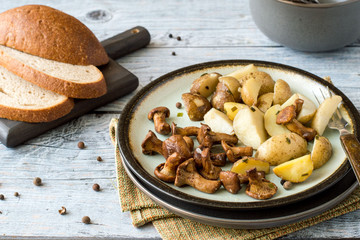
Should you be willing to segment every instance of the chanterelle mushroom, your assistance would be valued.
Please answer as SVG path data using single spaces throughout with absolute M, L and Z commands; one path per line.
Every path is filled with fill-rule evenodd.
M 215 153 L 210 152 L 210 159 L 213 165 L 215 166 L 219 166 L 219 167 L 227 165 L 226 164 L 226 154 L 225 152 Z M 203 146 L 198 146 L 195 150 L 193 156 L 195 160 L 197 166 L 201 167 L 202 165 L 201 152 L 206 148 Z
M 162 163 L 155 168 L 154 173 L 158 178 L 166 182 L 175 182 L 176 172 L 177 167 L 186 159 L 183 159 L 179 153 L 175 152 L 173 154 L 168 157 L 165 163 Z
M 181 135 L 172 135 L 172 136 L 165 140 L 164 141 L 162 145 L 162 151 L 163 155 L 166 159 L 172 154 L 175 152 L 179 153 L 182 158 L 187 159 L 191 157 L 192 157 L 192 155 L 189 144 Z
M 222 139 L 221 144 L 222 146 L 225 151 L 228 158 L 230 162 L 235 162 L 244 156 L 252 156 L 253 152 L 253 148 L 249 146 L 244 147 L 238 146 L 240 147 L 233 147 L 229 145 L 223 140 Z
M 197 136 L 199 129 L 199 127 L 191 126 L 183 128 L 177 127 L 177 126 L 173 121 L 171 126 L 172 132 L 173 135 L 192 136 Z
M 227 191 L 233 194 L 236 194 L 241 188 L 240 181 L 238 177 L 238 174 L 230 171 L 222 171 L 219 176 L 221 182 Z
M 273 183 L 257 174 L 256 168 L 254 168 L 247 171 L 247 174 L 249 178 L 249 183 L 246 189 L 246 194 L 253 198 L 262 200 L 271 198 L 272 196 L 276 194 L 277 190 L 277 186 Z
M 148 113 L 148 119 L 154 121 L 155 130 L 159 133 L 165 135 L 169 134 L 171 131 L 170 125 L 167 122 L 166 124 L 165 118 L 168 118 L 170 115 L 170 111 L 168 108 L 164 107 L 157 107 L 153 109 Z
M 294 105 L 291 105 L 286 107 L 279 112 L 276 119 L 276 123 L 278 124 L 282 124 L 285 126 L 291 131 L 301 136 L 308 141 L 312 141 L 317 134 L 316 130 L 303 126 L 296 118 L 298 112 L 300 112 L 303 103 L 303 99 L 297 99 Z
M 155 134 L 150 129 L 148 133 L 146 136 L 141 145 L 143 154 L 150 155 L 152 155 L 156 153 L 163 154 L 163 152 L 162 148 L 163 142 L 157 138 Z
M 215 180 L 219 178 L 219 175 L 221 171 L 221 168 L 213 165 L 211 160 L 210 159 L 210 150 L 209 148 L 205 148 L 201 153 L 202 167 L 200 171 L 200 174 L 204 177 L 208 179 Z
M 231 144 L 237 144 L 238 142 L 238 138 L 234 135 L 229 135 L 229 134 L 213 132 L 209 126 L 205 124 L 201 124 L 201 126 L 198 132 L 197 139 L 199 143 L 205 147 L 207 147 L 211 148 L 212 145 L 216 143 L 220 143 L 222 139 L 223 140 L 228 143 Z
M 200 191 L 207 193 L 214 193 L 220 188 L 221 184 L 220 180 L 209 180 L 204 178 L 198 173 L 196 168 L 194 159 L 190 158 L 178 166 L 176 173 L 176 177 L 175 180 L 174 185 L 180 187 L 185 185 L 189 185 Z

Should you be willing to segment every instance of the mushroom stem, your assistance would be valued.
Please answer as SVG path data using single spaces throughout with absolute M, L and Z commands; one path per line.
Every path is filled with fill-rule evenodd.
M 192 136 L 197 136 L 199 129 L 199 127 L 192 126 L 183 128 L 177 127 L 177 126 L 173 121 L 171 126 L 172 132 L 173 135 Z
M 253 154 L 253 148 L 249 146 L 241 147 L 233 147 L 229 145 L 223 140 L 221 140 L 221 144 L 226 153 L 227 156 L 230 162 L 235 162 L 239 159 L 244 156 L 252 156 Z
M 145 137 L 141 145 L 143 154 L 148 155 L 152 155 L 157 153 L 162 154 L 163 154 L 163 152 L 162 148 L 163 142 L 157 138 L 155 134 L 150 129 L 148 133 Z
M 176 176 L 174 184 L 176 186 L 181 187 L 185 185 L 189 185 L 200 191 L 207 193 L 213 193 L 217 191 L 220 187 L 222 183 L 218 180 L 209 180 L 204 178 L 198 173 L 196 168 L 194 159 L 190 158 L 178 166 L 176 173 Z
M 249 183 L 246 189 L 246 194 L 256 199 L 266 199 L 270 198 L 274 195 L 275 195 L 277 191 L 277 187 L 275 184 L 264 178 L 263 178 L 257 173 L 256 168 L 254 168 L 247 171 L 247 174 L 249 178 Z

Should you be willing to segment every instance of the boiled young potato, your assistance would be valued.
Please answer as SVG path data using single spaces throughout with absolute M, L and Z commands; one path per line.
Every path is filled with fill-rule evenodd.
M 246 107 L 247 107 L 247 105 L 239 103 L 233 102 L 226 102 L 224 105 L 224 111 L 230 120 L 234 120 L 235 117 L 239 110 L 240 109 Z
M 308 178 L 309 178 L 313 171 L 313 163 L 312 163 L 310 155 L 307 155 L 300 157 L 287 162 L 281 164 L 274 168 L 273 171 L 278 177 L 284 180 L 289 181 L 295 183 L 299 183 L 304 181 Z
M 278 135 L 291 133 L 291 131 L 287 129 L 284 125 L 278 124 L 276 122 L 277 114 L 282 110 L 281 106 L 277 104 L 268 109 L 265 113 L 264 118 L 264 126 L 267 132 L 270 136 L 274 136 Z
M 251 169 L 255 167 L 257 171 L 264 171 L 266 174 L 269 173 L 270 169 L 270 167 L 269 163 L 261 160 L 256 159 L 252 157 L 248 157 L 248 158 L 241 159 L 235 162 L 232 167 L 231 170 L 233 172 L 240 174 L 246 175 L 246 171 Z
M 215 73 L 208 73 L 204 74 L 194 81 L 191 86 L 190 91 L 192 93 L 196 93 L 201 95 L 207 98 L 208 97 L 214 92 L 219 81 L 218 79 L 222 75 L 218 73 L 213 72 Z
M 266 93 L 260 96 L 257 101 L 257 106 L 261 111 L 265 113 L 272 105 L 273 101 L 273 96 L 274 94 L 270 92 L 271 93 Z
M 249 78 L 244 84 L 241 89 L 241 97 L 243 101 L 246 105 L 251 106 L 255 105 L 257 103 L 257 99 L 259 94 L 259 91 L 261 87 L 261 82 L 257 80 L 254 78 Z
M 190 93 L 184 93 L 183 95 L 182 93 L 182 98 L 185 108 L 190 119 L 190 120 L 195 121 L 199 121 L 203 120 L 205 113 L 206 113 L 211 109 L 211 105 L 207 98 L 203 97 L 202 95 Z
M 307 152 L 307 141 L 303 138 L 297 134 L 290 132 L 292 133 L 287 133 L 274 136 L 268 139 L 258 147 L 254 157 L 268 162 L 272 165 L 278 165 L 290 160 L 291 159 L 299 157 L 305 155 Z
M 320 105 L 316 112 L 311 124 L 311 128 L 315 129 L 319 135 L 322 135 L 330 119 L 336 110 L 338 106 L 342 100 L 341 96 L 335 95 L 325 99 Z
M 236 78 L 242 86 L 242 80 L 245 76 L 249 74 L 249 73 L 256 72 L 258 71 L 254 64 L 250 64 L 245 66 L 244 67 L 237 70 L 225 76 L 230 76 Z
M 239 102 L 241 100 L 240 98 L 240 94 L 239 89 L 241 88 L 240 84 L 237 80 L 236 78 L 228 76 L 224 76 L 219 78 L 219 82 L 220 82 L 227 86 L 227 87 L 230 91 L 234 98 L 235 102 Z
M 289 85 L 284 80 L 278 79 L 275 83 L 274 89 L 274 93 L 273 104 L 280 104 L 280 105 L 284 103 L 291 97 L 292 93 Z
M 326 137 L 317 135 L 315 138 L 314 143 L 311 154 L 311 159 L 313 163 L 314 169 L 318 169 L 319 168 L 323 165 L 331 158 L 332 154 L 332 146 L 330 142 Z
M 254 147 L 252 148 L 256 149 L 267 139 L 267 135 L 266 131 L 264 127 L 264 115 L 258 108 L 254 107 L 250 107 L 246 106 L 246 107 L 240 109 L 234 119 L 233 124 L 233 128 L 237 137 L 244 145 Z
M 297 120 L 302 123 L 305 124 L 311 120 L 314 116 L 316 112 L 317 108 L 315 104 L 309 99 L 302 95 L 298 93 L 294 93 L 284 104 L 281 105 L 282 110 L 283 109 L 288 106 L 293 105 L 297 99 L 301 99 L 304 101 L 302 106 L 301 110 L 297 116 Z
M 224 103 L 227 102 L 235 102 L 235 99 L 229 88 L 224 83 L 220 82 L 217 85 L 216 90 L 214 94 L 211 99 L 211 106 L 221 111 L 224 111 Z
M 207 112 L 204 116 L 204 120 L 206 124 L 210 127 L 212 131 L 221 133 L 225 133 L 231 135 L 235 134 L 234 133 L 233 127 L 233 123 L 227 116 L 227 115 L 220 111 L 214 108 L 211 109 L 211 110 Z

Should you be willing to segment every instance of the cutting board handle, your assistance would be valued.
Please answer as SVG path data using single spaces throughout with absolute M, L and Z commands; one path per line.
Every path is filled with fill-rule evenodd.
M 119 58 L 123 56 L 148 45 L 151 39 L 150 34 L 146 28 L 139 26 L 133 28 L 121 33 L 114 36 L 101 42 L 106 51 L 110 58 L 115 59 Z

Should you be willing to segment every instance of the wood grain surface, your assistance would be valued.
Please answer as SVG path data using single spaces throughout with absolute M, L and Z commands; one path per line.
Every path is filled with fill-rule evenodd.
M 114 150 L 108 134 L 108 125 L 111 118 L 118 117 L 127 102 L 133 94 L 126 96 L 12 149 L 0 144 L 0 194 L 5 194 L 5 200 L 0 202 L 0 239 L 78 239 L 96 238 L 117 239 L 161 239 L 151 224 L 138 228 L 132 226 L 129 213 L 122 213 L 119 205 L 115 181 Z M 31 1 L 19 0 L 15 1 L 5 0 L 0 3 L 0 12 L 14 7 L 30 3 L 45 4 L 63 11 L 76 17 L 89 27 L 99 39 L 103 40 L 138 25 L 143 26 L 150 31 L 152 39 L 149 46 L 119 59 L 119 63 L 138 77 L 140 82 L 140 88 L 160 76 L 170 71 L 196 63 L 225 59 L 250 59 L 272 61 L 290 65 L 306 70 L 322 77 L 331 76 L 333 83 L 350 98 L 358 109 L 360 109 L 360 41 L 338 51 L 323 53 L 303 53 L 283 47 L 269 40 L 257 29 L 252 20 L 248 6 L 248 1 L 222 1 L 210 0 L 194 1 L 143 0 L 121 1 L 115 0 Z M 360 211 L 356 211 L 283 237 L 285 239 L 356 238 L 360 235 Z M 113 17 L 108 22 L 89 20 L 86 16 L 87 12 L 99 9 L 108 11 Z M 43 181 L 43 186 L 37 187 L 32 182 L 34 177 L 40 177 Z M 86 215 L 90 217 L 93 224 L 86 225 L 81 222 L 81 218 Z M 96 182 L 102 187 L 100 192 L 93 191 L 91 186 Z M 57 212 L 64 205 L 69 213 L 63 216 Z M 80 150 L 77 146 L 78 141 L 85 141 L 86 148 Z M 171 33 L 174 37 L 181 36 L 181 41 L 167 37 Z M 103 162 L 96 161 L 97 156 L 102 156 Z M 21 196 L 15 197 L 14 192 L 18 192 Z M 176 56 L 171 55 L 176 51 Z

